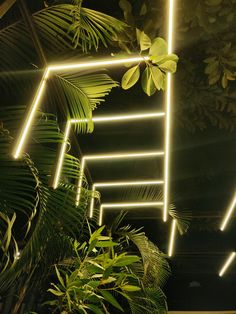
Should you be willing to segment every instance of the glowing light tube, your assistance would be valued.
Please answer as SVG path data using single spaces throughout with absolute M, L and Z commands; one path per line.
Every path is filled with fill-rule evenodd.
M 165 108 L 166 115 L 165 132 L 165 148 L 164 171 L 164 182 L 165 180 L 164 189 L 164 200 L 163 221 L 166 222 L 167 220 L 168 215 L 169 199 L 169 169 L 170 157 L 169 159 L 170 151 L 170 144 L 171 122 L 171 114 L 172 92 L 172 77 L 171 73 L 167 73 L 166 99 Z M 168 54 L 172 54 L 173 44 L 173 35 L 174 13 L 174 0 L 169 0 L 168 24 Z
M 46 81 L 49 76 L 50 72 L 53 72 L 65 70 L 73 70 L 85 68 L 89 68 L 93 67 L 95 68 L 104 66 L 124 64 L 127 63 L 136 63 L 150 60 L 148 56 L 139 56 L 137 57 L 122 58 L 120 59 L 111 58 L 101 61 L 90 61 L 82 63 L 60 64 L 51 65 L 45 69 L 43 77 L 40 83 L 26 118 L 19 136 L 15 147 L 13 151 L 13 156 L 16 160 L 21 154 L 26 141 L 26 138 L 29 132 L 37 109 L 42 98 L 42 96 L 46 86 Z
M 150 57 L 146 56 L 140 56 L 138 57 L 131 57 L 127 58 L 115 59 L 113 57 L 109 59 L 98 61 L 92 61 L 75 63 L 67 64 L 57 64 L 49 66 L 49 70 L 52 71 L 72 70 L 74 70 L 82 68 L 86 68 L 106 66 L 113 65 L 118 65 L 128 63 L 135 63 L 139 62 L 148 61 Z
M 168 255 L 170 258 L 173 254 L 174 244 L 176 229 L 176 219 L 174 219 L 172 220 L 171 231 L 169 244 Z
M 77 193 L 76 198 L 76 206 L 78 206 L 80 201 L 80 198 L 82 187 L 83 178 L 85 165 L 85 160 L 83 157 L 82 159 L 80 171 L 78 185 Z
M 219 276 L 222 277 L 235 258 L 236 254 L 236 252 L 232 252 L 227 259 L 225 263 L 221 269 L 219 273 Z
M 78 186 L 76 199 L 76 203 L 77 207 L 79 205 L 81 192 L 82 186 L 82 180 L 84 172 L 85 162 L 88 160 L 94 160 L 113 159 L 120 159 L 139 158 L 143 158 L 143 157 L 147 158 L 157 156 L 163 156 L 164 154 L 164 152 L 160 151 L 152 151 L 150 152 L 140 152 L 134 153 L 116 154 L 96 155 L 88 155 L 83 157 L 82 160 L 82 164 L 80 172 L 80 177 L 78 182 Z
M 141 119 L 142 120 L 146 119 L 164 117 L 166 113 L 162 112 L 155 112 L 153 113 L 149 113 L 126 115 L 105 116 L 96 116 L 92 118 L 92 120 L 94 123 L 105 122 L 123 121 L 130 120 L 137 120 Z M 90 120 L 86 119 L 73 119 L 72 118 L 71 123 L 78 123 L 87 122 Z
M 164 117 L 166 113 L 162 112 L 154 112 L 150 113 L 140 113 L 128 115 L 103 116 L 97 117 L 96 116 L 91 119 L 95 123 L 118 122 L 125 122 L 130 120 L 147 119 L 157 118 Z M 67 122 L 67 127 L 64 136 L 63 142 L 61 147 L 57 164 L 54 177 L 53 184 L 54 189 L 56 189 L 58 185 L 60 178 L 61 171 L 64 159 L 65 150 L 67 141 L 69 136 L 70 129 L 71 129 L 69 125 L 79 123 L 86 122 L 90 121 L 87 119 L 72 119 Z
M 137 158 L 144 157 L 145 157 L 163 156 L 165 152 L 161 151 L 153 151 L 151 152 L 140 152 L 134 153 L 116 154 L 96 155 L 85 156 L 84 159 L 88 160 L 92 160 L 109 159 L 119 159 L 134 158 L 139 157 Z
M 142 202 L 140 203 L 109 203 L 103 204 L 100 206 L 99 221 L 99 226 L 101 226 L 102 225 L 104 209 L 107 208 L 122 208 L 126 207 L 127 208 L 131 208 L 144 207 L 163 206 L 163 202 Z
M 161 180 L 157 181 L 152 180 L 154 181 L 133 181 L 115 182 L 110 182 L 94 183 L 92 189 L 93 192 L 98 188 L 117 187 L 124 186 L 128 186 L 147 185 L 161 185 L 165 182 Z M 91 198 L 90 206 L 89 217 L 91 218 L 93 217 L 94 205 L 94 197 Z
M 69 135 L 71 124 L 69 120 L 66 125 L 66 127 L 63 142 L 61 146 L 60 152 L 57 164 L 56 172 L 54 178 L 53 184 L 53 188 L 56 189 L 58 185 L 61 172 L 64 159 L 66 147 Z
M 46 85 L 46 81 L 49 76 L 49 69 L 46 69 L 44 73 L 36 93 L 29 111 L 23 125 L 20 135 L 13 152 L 13 156 L 15 159 L 19 158 L 22 152 L 23 147 L 25 143 L 26 139 L 27 136 L 33 121 L 36 111 L 41 99 L 45 89 Z
M 229 221 L 230 217 L 231 217 L 236 206 L 236 193 L 225 215 L 222 223 L 220 227 L 220 230 L 223 231 L 226 227 Z

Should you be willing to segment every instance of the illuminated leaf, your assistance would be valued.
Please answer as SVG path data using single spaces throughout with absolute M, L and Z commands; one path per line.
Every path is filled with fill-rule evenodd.
M 138 80 L 140 76 L 140 72 L 139 65 L 136 65 L 130 69 L 123 75 L 121 84 L 122 88 L 126 90 L 132 87 Z

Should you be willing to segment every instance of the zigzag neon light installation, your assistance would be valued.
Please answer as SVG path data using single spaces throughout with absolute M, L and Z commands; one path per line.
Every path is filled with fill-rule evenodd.
M 125 159 L 144 158 L 148 158 L 157 156 L 161 157 L 165 155 L 163 151 L 152 151 L 148 152 L 146 151 L 144 152 L 129 152 L 117 154 L 113 154 L 99 155 L 101 154 L 95 155 L 88 155 L 83 157 L 82 159 L 79 177 L 78 184 L 77 194 L 76 199 L 76 204 L 78 205 L 80 201 L 81 192 L 83 179 L 84 174 L 85 162 L 93 160 L 93 161 L 100 160 L 112 160 L 110 159 L 118 160 Z
M 149 56 L 139 56 L 137 57 L 133 57 L 117 59 L 111 58 L 105 60 L 99 61 L 93 61 L 83 62 L 64 64 L 57 64 L 49 66 L 45 70 L 41 81 L 34 97 L 28 113 L 24 122 L 16 143 L 13 153 L 13 157 L 16 159 L 20 157 L 26 142 L 27 136 L 31 130 L 31 127 L 37 110 L 39 106 L 46 88 L 46 83 L 51 73 L 55 73 L 59 71 L 77 70 L 81 69 L 90 68 L 96 68 L 106 66 L 112 66 L 119 65 L 127 63 L 136 63 L 149 60 Z
M 163 185 L 164 181 L 160 180 L 158 181 L 127 181 L 121 182 L 123 181 L 115 182 L 110 182 L 94 183 L 92 187 L 92 190 L 93 192 L 97 191 L 97 188 L 103 188 L 118 187 L 135 186 L 139 186 L 139 185 L 143 186 L 154 185 Z M 94 205 L 94 197 L 91 198 L 90 206 L 89 217 L 91 218 L 93 217 Z
M 236 206 L 236 192 L 232 201 L 229 206 L 229 207 L 224 217 L 221 225 L 220 228 L 221 232 L 222 230 L 223 232 L 226 227 L 231 217 Z
M 95 124 L 100 123 L 122 122 L 151 119 L 156 118 L 161 118 L 165 116 L 165 112 L 153 112 L 149 113 L 141 113 L 122 115 L 94 117 L 93 116 L 92 120 Z M 89 121 L 86 119 L 72 119 L 67 122 L 64 134 L 64 138 L 61 147 L 58 160 L 56 169 L 53 182 L 53 188 L 56 189 L 59 183 L 65 153 L 66 147 L 68 141 L 71 128 L 71 125 L 74 124 L 81 123 L 85 123 Z

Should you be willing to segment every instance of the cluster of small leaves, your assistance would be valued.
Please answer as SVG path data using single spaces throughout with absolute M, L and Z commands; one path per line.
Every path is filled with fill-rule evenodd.
M 178 57 L 174 54 L 168 54 L 168 49 L 166 41 L 162 38 L 158 37 L 152 40 L 144 32 L 137 29 L 136 36 L 137 34 L 137 40 L 140 47 L 141 53 L 144 51 L 149 50 L 148 55 L 150 59 L 145 61 L 146 66 L 141 76 L 141 83 L 143 90 L 148 96 L 152 96 L 157 90 L 165 90 L 166 82 L 166 73 L 174 73 L 176 72 Z M 121 83 L 122 88 L 126 90 L 130 88 L 136 84 L 140 77 L 140 64 L 132 67 L 123 75 Z
M 114 295 L 116 295 L 129 300 L 135 292 L 142 290 L 137 276 L 129 270 L 129 266 L 136 263 L 141 259 L 137 256 L 124 253 L 117 254 L 115 248 L 118 243 L 112 241 L 112 237 L 102 235 L 103 226 L 91 234 L 90 240 L 80 244 L 75 240 L 74 245 L 75 258 L 69 268 L 61 268 L 59 271 L 56 266 L 57 283 L 52 283 L 53 288 L 48 289 L 54 296 L 54 300 L 48 302 L 49 305 L 60 310 L 63 313 L 107 313 L 111 312 L 110 307 L 113 307 L 123 312 L 124 311 Z
M 220 81 L 223 88 L 226 88 L 228 85 L 228 81 L 232 81 L 236 80 L 236 46 L 232 46 L 232 42 L 226 42 L 222 48 L 218 49 L 209 48 L 208 51 L 209 57 L 203 61 L 208 64 L 205 68 L 205 72 L 208 76 L 209 85 L 213 85 Z

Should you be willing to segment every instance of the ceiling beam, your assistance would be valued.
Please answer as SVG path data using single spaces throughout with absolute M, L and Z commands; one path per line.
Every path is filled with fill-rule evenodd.
M 33 22 L 32 17 L 28 9 L 24 0 L 18 0 L 19 7 L 21 12 L 21 14 L 27 26 L 33 42 L 35 48 L 39 58 L 42 66 L 46 66 L 47 63 L 45 55 L 38 36 Z

